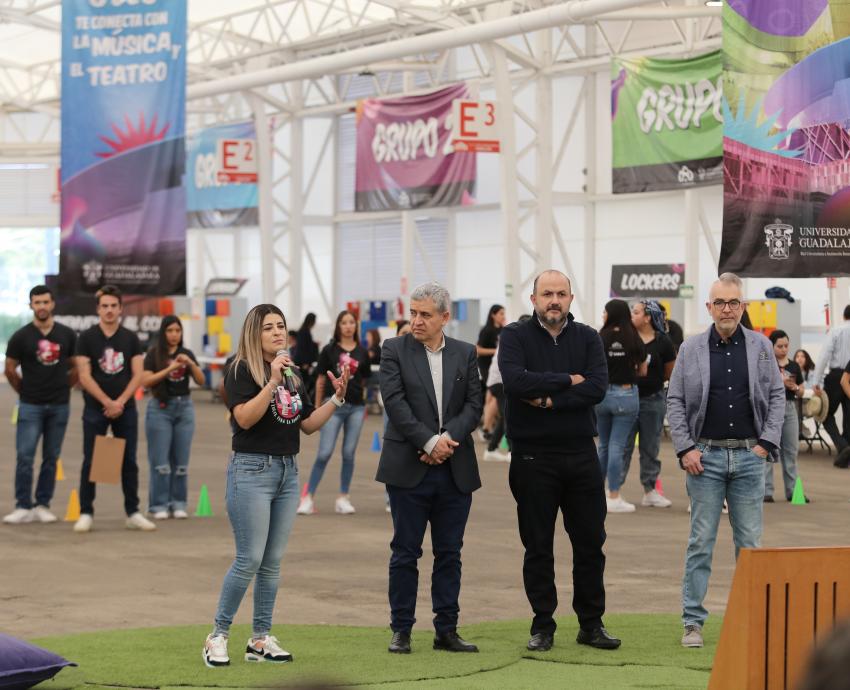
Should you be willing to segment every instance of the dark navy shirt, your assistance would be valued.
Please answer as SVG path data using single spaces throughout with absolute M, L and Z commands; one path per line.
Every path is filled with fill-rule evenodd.
M 711 329 L 709 341 L 710 375 L 709 393 L 705 418 L 701 436 L 712 440 L 757 438 L 749 392 L 749 382 L 746 346 L 742 329 L 739 325 L 729 340 L 724 342 L 715 328 Z

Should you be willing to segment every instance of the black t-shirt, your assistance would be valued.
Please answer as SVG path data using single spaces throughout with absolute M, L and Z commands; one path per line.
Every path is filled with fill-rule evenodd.
M 501 329 L 490 324 L 487 324 L 480 330 L 477 345 L 483 348 L 494 349 L 497 347 L 498 339 Z M 490 366 L 492 362 L 493 355 L 478 356 L 478 366 L 481 374 L 482 380 L 486 381 Z
M 804 380 L 800 367 L 793 359 L 789 359 L 787 364 L 780 368 L 783 376 L 783 381 L 787 377 L 792 378 L 797 385 L 803 384 Z M 785 387 L 785 396 L 787 401 L 794 401 L 797 397 L 795 392 Z
M 369 377 L 371 371 L 368 353 L 359 343 L 350 352 L 345 350 L 337 342 L 332 342 L 323 348 L 319 355 L 317 367 L 318 374 L 325 377 L 325 398 L 333 394 L 333 386 L 326 374 L 329 369 L 337 377 L 341 376 L 344 358 L 349 364 L 350 375 L 345 398 L 346 403 L 357 405 L 364 405 L 364 380 Z
M 65 404 L 69 402 L 70 392 L 68 378 L 69 370 L 72 365 L 70 359 L 74 354 L 77 339 L 74 330 L 54 321 L 52 329 L 46 336 L 31 322 L 13 334 L 7 345 L 6 356 L 19 362 L 22 370 L 22 377 L 20 399 L 23 403 L 39 405 L 44 404 Z
M 639 337 L 635 334 L 637 342 L 635 351 L 629 351 L 623 342 L 620 331 L 608 330 L 600 333 L 604 347 L 607 361 L 609 384 L 620 385 L 637 383 L 637 374 L 636 367 L 646 359 L 646 349 Z
M 650 358 L 647 375 L 638 379 L 639 396 L 643 397 L 660 392 L 664 385 L 664 373 L 665 365 L 676 360 L 676 354 L 674 346 L 670 338 L 665 334 L 656 332 L 654 339 L 648 343 L 644 343 L 647 354 Z
M 89 357 L 92 377 L 107 396 L 112 399 L 117 399 L 126 388 L 132 378 L 131 362 L 133 357 L 144 353 L 137 335 L 121 325 L 110 338 L 105 335 L 99 324 L 96 324 L 79 335 L 75 355 Z M 100 410 L 102 406 L 100 402 L 85 391 L 84 396 L 86 406 Z M 135 406 L 132 397 L 125 403 L 125 409 Z
M 674 347 L 677 352 L 684 340 L 683 328 L 676 322 L 668 319 L 667 323 L 668 329 L 668 335 L 673 343 Z
M 189 381 L 191 374 L 188 366 L 184 365 L 171 371 L 160 384 L 154 387 L 158 391 L 164 383 L 164 397 L 171 398 L 189 395 Z M 185 354 L 197 364 L 197 359 L 191 350 L 179 346 L 173 355 L 169 355 L 164 365 L 158 369 L 155 359 L 155 349 L 151 347 L 144 358 L 144 369 L 156 373 L 170 365 L 173 360 L 180 354 Z
M 236 421 L 235 416 L 231 415 L 232 441 L 232 449 L 237 452 L 266 454 L 271 455 L 296 455 L 300 448 L 300 422 L 310 416 L 315 409 L 302 385 L 298 389 L 297 395 L 293 396 L 281 385 L 271 398 L 264 414 L 254 425 L 247 429 L 242 429 Z M 225 389 L 228 405 L 231 411 L 236 406 L 252 400 L 261 390 L 252 377 L 245 361 L 240 361 L 237 365 L 228 367 L 225 377 Z
M 850 362 L 849 360 L 844 370 L 844 372 L 850 374 Z

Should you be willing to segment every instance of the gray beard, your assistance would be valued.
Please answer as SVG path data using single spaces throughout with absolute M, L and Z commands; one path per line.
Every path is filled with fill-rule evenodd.
M 566 314 L 562 314 L 562 316 L 558 317 L 550 317 L 546 316 L 546 312 L 536 311 L 537 316 L 542 323 L 550 327 L 555 327 L 562 326 L 566 319 Z

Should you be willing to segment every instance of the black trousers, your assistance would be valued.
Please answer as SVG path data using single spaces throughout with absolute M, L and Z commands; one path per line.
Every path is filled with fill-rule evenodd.
M 423 480 L 415 487 L 410 489 L 387 485 L 394 530 L 389 568 L 389 601 L 391 609 L 391 629 L 395 632 L 410 632 L 415 622 L 415 612 L 418 587 L 418 560 L 422 555 L 422 545 L 427 525 L 431 523 L 431 539 L 434 557 L 431 585 L 432 608 L 434 613 L 433 624 L 438 635 L 457 629 L 461 580 L 461 553 L 464 533 L 471 506 L 471 494 L 459 492 L 454 482 L 449 462 L 440 465 L 430 466 Z
M 525 590 L 534 615 L 530 633 L 553 633 L 557 627 L 553 616 L 558 604 L 555 582 L 553 543 L 558 510 L 562 513 L 564 526 L 572 544 L 573 556 L 573 607 L 582 628 L 591 629 L 601 625 L 605 607 L 605 593 L 603 581 L 605 558 L 602 548 L 606 538 L 604 524 L 607 512 L 603 479 L 594 442 L 589 438 L 576 440 L 573 446 L 551 453 L 525 453 L 514 443 L 509 475 L 510 488 L 516 501 L 520 536 L 525 549 L 523 576 Z
M 834 368 L 829 370 L 824 381 L 824 388 L 829 400 L 828 414 L 822 425 L 829 435 L 839 453 L 850 445 L 850 401 L 845 395 L 840 385 L 843 369 Z M 835 414 L 840 405 L 842 409 L 843 421 L 843 433 L 839 432 Z

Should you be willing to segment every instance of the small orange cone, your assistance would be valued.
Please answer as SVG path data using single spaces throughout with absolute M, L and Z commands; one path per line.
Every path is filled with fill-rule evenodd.
M 656 489 L 657 493 L 663 496 L 664 495 L 662 482 L 660 478 L 657 478 L 655 486 L 655 491 Z
M 55 476 L 56 481 L 63 481 L 66 479 L 61 458 L 58 458 L 56 464 L 56 478 Z
M 144 390 L 141 386 L 136 389 L 134 396 L 136 401 L 140 401 L 143 399 L 144 395 Z
M 80 505 L 77 490 L 72 490 L 70 494 L 66 514 L 64 518 L 64 522 L 76 522 L 80 517 Z

